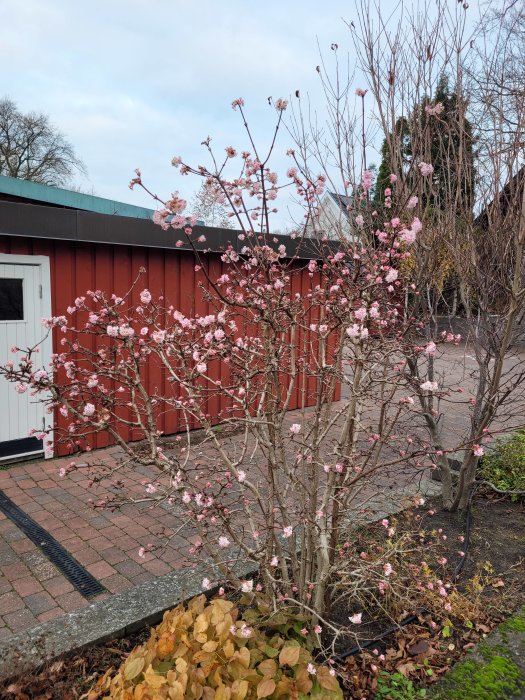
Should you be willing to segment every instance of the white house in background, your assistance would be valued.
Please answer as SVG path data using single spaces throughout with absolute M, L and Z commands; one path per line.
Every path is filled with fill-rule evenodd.
M 342 235 L 351 240 L 355 235 L 353 226 L 351 222 L 347 206 L 351 206 L 351 198 L 347 196 L 327 191 L 324 195 L 318 207 L 318 215 L 314 218 L 311 214 L 306 225 L 306 235 L 310 237 L 321 237 L 326 236 L 332 240 L 337 239 Z

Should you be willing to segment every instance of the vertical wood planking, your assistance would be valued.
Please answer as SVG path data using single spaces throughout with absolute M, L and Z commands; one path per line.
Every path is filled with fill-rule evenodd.
M 195 272 L 195 261 L 192 253 L 176 249 L 166 250 L 135 247 L 5 237 L 0 236 L 0 252 L 7 254 L 24 254 L 49 255 L 51 265 L 51 291 L 53 315 L 67 314 L 66 308 L 74 303 L 75 297 L 84 295 L 88 289 L 100 289 L 110 296 L 114 292 L 121 295 L 129 290 L 141 267 L 146 268 L 146 273 L 133 293 L 131 301 L 138 306 L 140 290 L 149 288 L 154 298 L 163 295 L 166 306 L 172 305 L 186 316 L 203 315 L 214 312 L 204 300 L 197 282 L 206 280 L 203 272 Z M 156 390 L 178 396 L 179 388 L 167 382 L 158 362 L 152 362 L 145 368 L 144 381 L 150 394 Z M 206 410 L 214 423 L 220 420 L 219 414 L 228 415 L 232 405 L 231 399 L 212 395 L 207 403 Z M 305 301 L 311 286 L 319 281 L 309 278 L 307 268 L 300 273 L 292 274 L 292 294 L 300 293 Z M 171 410 L 162 416 L 161 427 L 167 435 L 186 429 L 177 411 Z M 207 268 L 212 279 L 216 279 L 224 272 L 230 271 L 221 263 L 219 254 L 207 254 L 202 262 Z M 211 367 L 212 376 L 227 385 L 230 380 L 230 368 L 218 364 Z M 312 405 L 315 399 L 315 377 L 307 379 L 306 405 Z M 297 381 L 290 409 L 300 407 L 302 403 L 302 381 Z M 103 434 L 91 440 L 92 448 L 108 445 L 108 437 Z M 61 352 L 60 340 L 64 336 L 55 332 L 53 352 Z M 65 429 L 69 420 L 55 413 L 55 424 Z M 250 322 L 243 331 L 257 336 L 257 325 Z M 302 357 L 303 332 L 298 337 L 297 356 Z M 140 437 L 123 428 L 123 438 Z M 61 444 L 58 448 L 59 454 L 66 454 L 69 449 Z M 318 322 L 317 312 L 312 312 L 310 322 Z M 307 353 L 311 353 L 316 348 L 309 343 Z M 125 409 L 123 415 L 131 417 L 130 409 Z M 331 353 L 335 343 L 334 338 L 330 340 Z M 198 427 L 198 421 L 193 420 L 191 428 Z M 243 332 L 240 317 L 238 334 Z M 336 391 L 336 398 L 340 398 L 340 385 Z

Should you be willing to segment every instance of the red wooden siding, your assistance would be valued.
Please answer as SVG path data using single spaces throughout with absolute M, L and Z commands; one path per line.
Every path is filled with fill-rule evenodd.
M 146 270 L 132 300 L 139 305 L 139 291 L 147 286 L 154 297 L 162 294 L 166 301 L 186 315 L 211 313 L 198 288 L 198 283 L 205 280 L 203 273 L 195 272 L 195 260 L 192 253 L 175 249 L 164 249 L 133 246 L 50 240 L 44 239 L 0 236 L 0 253 L 8 254 L 43 255 L 50 257 L 52 308 L 53 315 L 61 315 L 75 300 L 89 289 L 122 294 L 128 291 L 142 268 Z M 299 383 L 292 399 L 291 409 L 315 403 L 315 378 L 309 378 L 304 385 Z M 145 369 L 145 382 L 149 391 L 163 393 L 166 388 L 164 374 L 157 363 L 151 361 Z M 177 411 L 162 415 L 160 428 L 166 434 L 172 434 L 184 429 Z M 219 420 L 221 412 L 231 407 L 231 400 L 214 396 L 209 399 L 207 411 L 215 420 Z M 218 254 L 209 254 L 205 262 L 213 278 L 217 278 L 226 270 Z M 306 271 L 301 278 L 294 276 L 293 291 L 306 295 L 311 281 Z M 90 443 L 93 448 L 107 446 L 108 435 L 103 433 L 92 437 Z M 226 382 L 228 378 L 229 368 L 218 363 L 214 368 L 216 378 Z M 301 334 L 298 340 L 298 351 L 301 356 L 305 348 L 313 346 Z M 52 351 L 59 352 L 61 334 L 55 332 Z M 56 413 L 55 422 L 64 429 L 68 421 Z M 122 437 L 126 439 L 141 438 L 129 431 Z M 57 451 L 63 455 L 68 449 L 60 444 Z M 256 328 L 249 328 L 248 332 L 255 332 Z M 318 321 L 312 314 L 311 322 Z

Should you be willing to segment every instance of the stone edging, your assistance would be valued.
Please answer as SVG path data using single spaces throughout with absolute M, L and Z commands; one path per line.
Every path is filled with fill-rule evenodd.
M 154 625 L 161 621 L 163 613 L 177 604 L 182 597 L 192 597 L 202 592 L 202 573 L 197 569 L 173 572 L 120 593 L 113 594 L 109 598 L 92 604 L 83 609 L 43 623 L 13 636 L 0 643 L 0 684 L 10 678 L 33 669 L 62 655 L 79 651 L 88 646 L 102 643 L 107 640 L 132 634 L 147 625 Z

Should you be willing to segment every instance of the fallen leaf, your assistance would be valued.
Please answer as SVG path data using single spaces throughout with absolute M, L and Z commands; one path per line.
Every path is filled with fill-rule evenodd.
M 416 656 L 422 654 L 426 654 L 430 648 L 428 642 L 421 640 L 412 646 L 407 647 L 408 654 L 411 656 Z

